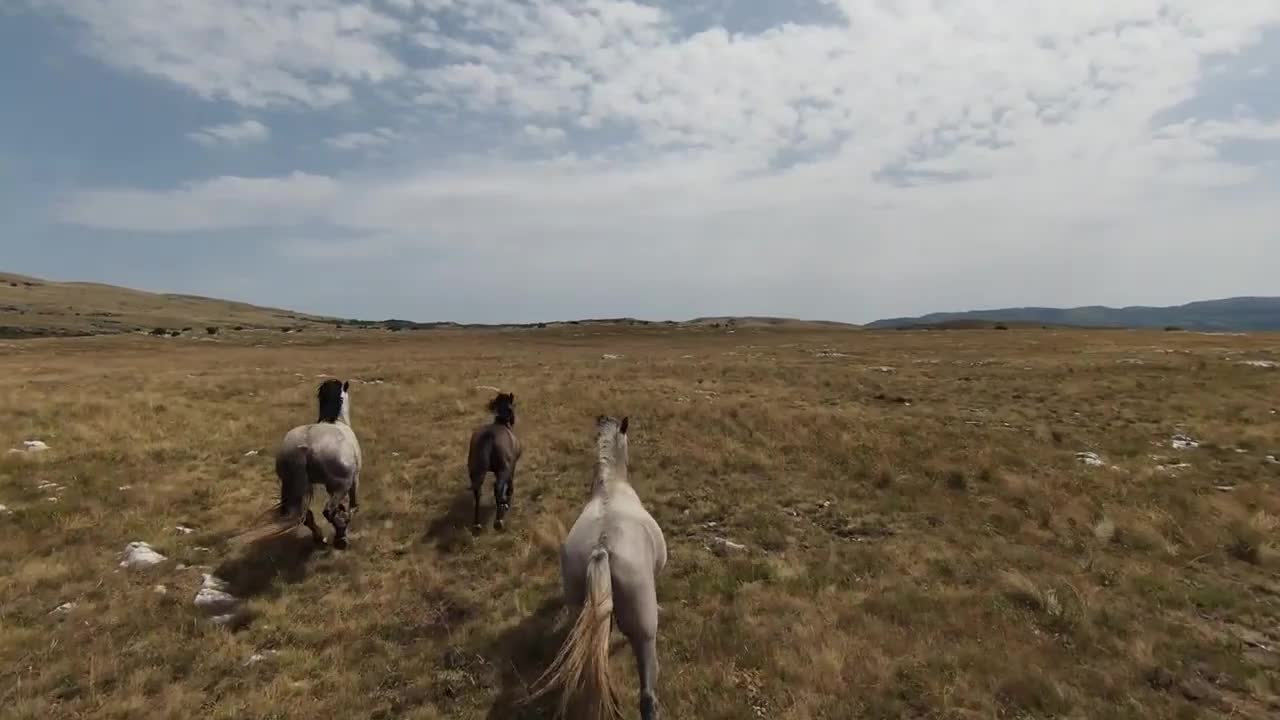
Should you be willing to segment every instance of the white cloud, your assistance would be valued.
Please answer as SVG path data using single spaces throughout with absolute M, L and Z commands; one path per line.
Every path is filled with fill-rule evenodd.
M 557 127 L 544 127 L 532 124 L 528 124 L 524 126 L 523 132 L 526 138 L 532 143 L 538 145 L 553 145 L 561 143 L 565 141 L 567 137 L 565 131 Z
M 330 178 L 296 172 L 283 178 L 221 177 L 210 181 L 189 183 L 177 189 L 160 192 L 134 189 L 87 191 L 71 196 L 58 210 L 60 218 L 65 222 L 102 228 L 151 232 L 179 232 L 221 230 L 251 227 L 286 227 L 328 217 L 327 209 L 339 198 L 340 184 Z
M 382 146 L 392 142 L 398 138 L 399 134 L 391 128 L 381 127 L 369 132 L 360 131 L 345 133 L 325 139 L 326 144 L 334 148 L 344 150 L 355 150 L 372 148 Z
M 220 178 L 167 192 L 97 191 L 74 197 L 61 209 L 67 220 L 115 228 L 184 230 L 319 223 L 341 238 L 306 243 L 309 258 L 394 252 L 399 261 L 426 247 L 445 276 L 479 260 L 520 256 L 510 271 L 527 291 L 562 292 L 565 286 L 649 296 L 775 301 L 796 313 L 848 317 L 1010 302 L 1147 301 L 1173 295 L 1219 294 L 1280 261 L 1280 248 L 1265 242 L 1280 221 L 1280 207 L 1266 191 L 1263 163 L 1227 153 L 1232 141 L 1280 141 L 1280 120 L 1239 112 L 1183 121 L 1177 110 L 1203 90 L 1207 63 L 1245 51 L 1280 21 L 1280 2 L 1252 0 L 1213 5 L 1194 0 L 1016 3 L 829 0 L 840 22 L 779 25 L 765 32 L 738 35 L 713 26 L 691 34 L 660 6 L 615 0 L 512 3 L 494 0 L 392 2 L 402 20 L 324 0 L 312 34 L 297 5 L 237 0 L 191 18 L 79 10 L 94 32 L 96 52 L 114 64 L 157 73 L 206 95 L 248 104 L 291 100 L 314 105 L 343 99 L 361 84 L 381 84 L 426 118 L 484 119 L 511 130 L 468 156 L 444 151 L 420 159 L 417 171 L 395 170 L 271 179 Z M 239 26 L 223 16 L 257 16 L 272 29 L 249 36 L 249 55 L 203 36 Z M 335 149 L 369 148 L 399 137 L 378 130 L 329 138 Z M 619 269 L 611 287 L 602 286 L 601 268 Z M 120 54 L 124 39 L 153 49 Z M 414 54 L 391 50 L 401 40 L 419 44 Z
M 207 146 L 248 144 L 266 141 L 270 136 L 270 131 L 267 126 L 255 120 L 248 120 L 238 123 L 232 123 L 209 126 L 187 134 L 188 138 L 200 144 Z
M 58 10 L 78 22 L 84 30 L 86 50 L 108 65 L 163 78 L 208 99 L 223 99 L 254 108 L 290 102 L 321 108 L 350 99 L 354 82 L 381 83 L 404 73 L 404 65 L 385 44 L 403 29 L 400 21 L 360 4 L 328 0 L 221 0 L 217 2 L 195 3 L 176 0 L 39 0 L 40 5 Z

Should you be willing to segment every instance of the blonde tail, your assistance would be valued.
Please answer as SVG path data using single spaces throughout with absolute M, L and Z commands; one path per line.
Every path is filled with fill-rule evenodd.
M 534 684 L 535 690 L 527 700 L 533 700 L 558 687 L 562 689 L 557 718 L 564 718 L 576 699 L 582 704 L 580 717 L 586 720 L 612 720 L 622 717 L 616 693 L 609 672 L 609 645 L 613 605 L 611 576 L 608 550 L 597 548 L 588 562 L 586 577 L 586 599 L 576 621 L 553 663 Z

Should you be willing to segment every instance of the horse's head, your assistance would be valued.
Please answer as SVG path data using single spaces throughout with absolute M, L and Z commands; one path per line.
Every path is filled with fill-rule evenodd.
M 514 393 L 498 393 L 488 404 L 488 409 L 494 413 L 496 422 L 510 426 L 515 424 Z
M 333 423 L 340 420 L 349 424 L 349 383 L 333 379 L 322 382 L 317 391 L 319 415 L 317 422 L 324 422 Z
M 628 440 L 627 433 L 629 425 L 629 416 L 624 416 L 621 420 L 608 416 L 602 415 L 597 417 L 596 423 L 597 433 L 597 447 L 600 459 L 610 461 L 615 465 L 625 467 L 628 462 Z

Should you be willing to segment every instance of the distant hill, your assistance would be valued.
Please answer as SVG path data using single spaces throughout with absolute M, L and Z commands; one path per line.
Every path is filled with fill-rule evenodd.
M 0 337 L 76 336 L 133 332 L 206 332 L 206 328 L 298 329 L 323 324 L 332 327 L 334 319 L 230 301 L 187 295 L 154 293 L 95 283 L 59 282 L 0 272 Z
M 1267 331 L 1280 330 L 1280 297 L 1238 297 L 1227 299 L 1195 302 L 1173 307 L 1134 306 L 1119 308 L 1093 306 L 1064 309 L 1039 307 L 1030 307 L 929 314 L 918 317 L 879 320 L 864 326 L 869 329 L 887 329 L 917 327 L 990 327 L 995 324 L 1014 325 L 1126 328 L 1176 328 L 1201 331 Z
M 570 326 L 655 327 L 703 327 L 714 329 L 765 327 L 823 328 L 854 327 L 837 323 L 812 322 L 778 318 L 741 317 L 701 318 L 686 322 L 642 320 L 624 317 L 515 324 L 456 323 L 451 321 L 421 322 L 400 319 L 368 320 L 328 317 L 193 295 L 156 293 L 96 283 L 54 281 L 0 272 L 0 338 L 95 335 L 140 332 L 160 334 L 204 333 L 208 330 L 294 330 L 341 327 L 395 332 L 438 329 L 550 328 Z

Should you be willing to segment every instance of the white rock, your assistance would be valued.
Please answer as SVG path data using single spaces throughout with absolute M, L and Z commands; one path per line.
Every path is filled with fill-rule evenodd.
M 223 580 L 209 573 L 202 573 L 203 580 L 202 585 L 193 598 L 193 603 L 201 610 L 211 615 L 223 616 L 227 614 L 239 604 L 239 599 L 227 592 L 228 584 Z
M 748 549 L 745 545 L 728 540 L 724 538 L 714 537 L 711 541 L 711 549 L 719 555 L 725 555 L 732 552 L 743 552 Z
M 1277 362 L 1264 360 L 1248 360 L 1246 361 L 1242 361 L 1238 363 L 1239 365 L 1266 369 L 1274 369 L 1280 366 Z
M 168 591 L 167 586 L 161 584 L 154 586 L 153 591 L 158 594 L 162 595 L 166 595 Z
M 870 371 L 888 374 L 896 372 L 896 369 L 890 366 L 875 366 L 866 368 Z
M 122 485 L 118 487 L 119 492 L 120 491 L 127 491 L 131 489 L 133 487 L 130 485 Z
M 274 650 L 266 650 L 260 653 L 255 653 L 248 658 L 245 662 L 246 666 L 262 662 L 273 656 L 277 655 L 279 653 Z
M 1181 470 L 1189 469 L 1193 466 L 1188 463 L 1177 463 L 1179 464 L 1158 465 L 1155 469 L 1159 472 L 1166 472 L 1175 473 Z
M 9 515 L 13 514 L 12 510 L 6 506 L 0 503 L 0 514 L 4 514 Z
M 65 614 L 69 613 L 76 608 L 77 604 L 74 602 L 65 602 L 55 608 L 49 613 L 50 615 L 59 614 Z
M 1267 463 L 1274 464 L 1280 464 L 1280 458 L 1274 455 L 1268 455 L 1265 459 Z
M 28 440 L 23 442 L 23 449 L 28 452 L 40 452 L 50 450 L 49 446 L 44 442 L 39 440 Z
M 193 528 L 183 525 L 178 525 L 174 527 L 174 530 L 180 534 L 186 535 L 195 532 Z
M 129 542 L 124 551 L 122 560 L 119 567 L 136 568 L 148 568 L 166 561 L 165 557 L 154 550 L 148 543 L 140 541 Z
M 1076 453 L 1077 460 L 1086 465 L 1097 467 L 1105 466 L 1105 463 L 1097 453 L 1085 451 Z
M 1201 444 L 1185 435 L 1175 435 L 1171 440 L 1172 448 L 1181 450 L 1198 448 Z
M 606 360 L 617 360 L 622 359 L 623 355 L 607 353 L 601 356 L 601 359 Z
M 260 454 L 260 450 L 250 450 L 245 453 L 243 457 L 254 457 Z

